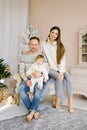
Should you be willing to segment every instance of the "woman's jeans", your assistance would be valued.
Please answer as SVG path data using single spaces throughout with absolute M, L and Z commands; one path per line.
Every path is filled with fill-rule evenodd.
M 65 72 L 64 75 L 64 79 L 62 81 L 58 79 L 58 75 L 59 73 L 58 72 L 54 70 L 50 70 L 49 75 L 49 77 L 54 79 L 55 83 L 56 95 L 59 99 L 60 98 L 63 97 L 64 93 L 64 89 L 66 89 L 68 97 L 68 98 L 71 97 L 72 97 L 72 87 L 71 78 L 68 72 Z

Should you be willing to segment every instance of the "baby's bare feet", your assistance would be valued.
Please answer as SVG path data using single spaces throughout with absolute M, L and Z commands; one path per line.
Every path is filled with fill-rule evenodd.
M 42 90 L 42 86 L 38 86 L 39 89 Z

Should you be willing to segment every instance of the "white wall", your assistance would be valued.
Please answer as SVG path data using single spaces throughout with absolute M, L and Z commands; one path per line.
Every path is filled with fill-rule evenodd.
M 29 14 L 30 23 L 36 28 L 37 28 L 40 34 L 40 38 L 44 41 L 49 32 L 49 30 L 52 26 L 56 25 L 60 27 L 62 32 L 62 41 L 66 48 L 67 60 L 67 69 L 69 70 L 72 65 L 78 64 L 78 60 L 79 56 L 78 51 L 78 43 L 79 45 L 78 36 L 78 28 L 80 28 L 86 25 L 87 25 L 87 0 L 30 0 L 30 5 L 29 9 L 30 15 Z

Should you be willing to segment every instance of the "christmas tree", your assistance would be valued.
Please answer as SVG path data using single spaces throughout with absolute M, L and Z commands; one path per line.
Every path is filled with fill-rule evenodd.
M 6 63 L 5 63 L 3 58 L 1 58 L 0 61 L 0 89 L 7 88 L 7 86 L 8 85 L 4 84 L 4 80 L 8 78 L 10 78 L 11 74 L 9 65 Z

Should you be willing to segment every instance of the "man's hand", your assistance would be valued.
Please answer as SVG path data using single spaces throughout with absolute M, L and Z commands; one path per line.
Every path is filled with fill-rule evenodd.
M 32 82 L 30 80 L 26 80 L 25 82 L 27 86 L 30 86 L 28 87 L 32 86 Z
M 34 78 L 40 78 L 42 76 L 41 72 L 34 72 L 30 75 Z

